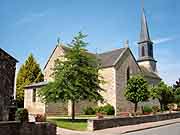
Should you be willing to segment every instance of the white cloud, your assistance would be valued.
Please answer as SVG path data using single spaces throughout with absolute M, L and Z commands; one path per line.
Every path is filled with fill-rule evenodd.
M 163 43 L 174 40 L 176 39 L 173 37 L 167 37 L 165 38 L 160 38 L 153 40 L 154 44 L 159 44 Z
M 19 19 L 16 23 L 17 24 L 21 24 L 28 23 L 32 21 L 41 17 L 44 17 L 46 15 L 47 11 L 43 12 L 35 13 L 33 13 L 29 15 L 23 17 Z
M 152 40 L 154 44 L 157 44 L 155 45 L 159 44 L 171 41 L 175 40 L 177 37 L 167 37 L 163 38 L 159 38 Z M 136 45 L 138 42 L 139 41 L 135 41 L 132 43 Z
M 178 79 L 180 77 L 180 73 L 179 69 L 180 65 L 179 63 L 175 64 L 177 63 L 162 63 L 164 64 L 160 64 L 158 68 L 158 69 L 160 73 L 160 75 L 164 81 L 168 83 L 169 85 L 173 85 Z

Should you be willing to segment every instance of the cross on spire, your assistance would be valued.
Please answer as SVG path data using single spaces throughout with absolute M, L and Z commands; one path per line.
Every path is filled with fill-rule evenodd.
M 141 0 L 142 11 L 144 8 L 144 0 Z
M 58 46 L 60 43 L 60 38 L 58 36 L 57 41 Z

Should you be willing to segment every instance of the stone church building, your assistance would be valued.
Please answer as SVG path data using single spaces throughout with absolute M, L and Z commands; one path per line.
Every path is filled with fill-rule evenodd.
M 139 55 L 138 61 L 136 60 L 131 50 L 128 46 L 128 42 L 124 45 L 125 47 L 102 53 L 98 54 L 98 59 L 100 60 L 101 66 L 100 74 L 102 75 L 106 83 L 101 86 L 106 91 L 101 93 L 107 103 L 111 104 L 115 109 L 115 113 L 117 114 L 121 111 L 127 111 L 133 109 L 133 105 L 125 99 L 124 94 L 124 90 L 126 86 L 128 80 L 131 76 L 139 73 L 143 74 L 145 78 L 150 84 L 154 85 L 158 83 L 161 79 L 158 74 L 156 65 L 157 61 L 154 59 L 153 48 L 153 43 L 150 38 L 147 21 L 144 10 L 143 9 L 141 21 L 141 26 L 140 39 L 138 43 Z M 71 107 L 70 103 L 53 103 L 47 104 L 41 103 L 39 97 L 37 97 L 37 90 L 41 87 L 47 84 L 47 82 L 52 80 L 51 75 L 53 71 L 51 70 L 54 66 L 54 61 L 57 59 L 63 59 L 64 54 L 70 49 L 63 45 L 58 44 L 53 51 L 46 64 L 44 68 L 44 79 L 47 81 L 36 84 L 29 85 L 25 89 L 25 95 L 24 106 L 28 109 L 30 113 L 35 114 L 39 113 L 54 114 L 64 114 L 71 113 Z M 81 113 L 83 108 L 87 106 L 95 106 L 95 103 L 90 103 L 87 101 L 82 101 L 76 105 L 76 113 Z
M 0 47 L 0 121 L 4 120 L 8 120 L 9 109 L 11 98 L 13 97 L 14 93 L 14 83 L 16 67 L 16 64 L 18 61 L 2 49 Z

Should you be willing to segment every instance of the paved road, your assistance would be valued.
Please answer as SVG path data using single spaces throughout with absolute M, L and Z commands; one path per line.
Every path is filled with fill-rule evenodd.
M 75 131 L 59 128 L 57 128 L 57 135 L 180 135 L 180 117 L 179 119 L 175 119 L 163 121 L 156 122 L 144 123 L 136 125 L 125 126 L 114 128 L 112 128 L 101 130 L 96 131 L 92 132 L 85 131 L 83 132 L 79 131 Z
M 173 125 L 169 125 L 155 128 L 149 129 L 144 130 L 130 133 L 122 134 L 125 135 L 180 135 L 180 124 L 171 124 Z

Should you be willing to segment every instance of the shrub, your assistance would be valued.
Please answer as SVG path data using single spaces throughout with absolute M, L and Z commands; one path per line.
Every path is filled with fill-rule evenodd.
M 154 114 L 155 114 L 160 111 L 160 107 L 158 105 L 154 105 L 153 107 L 152 105 L 152 110 Z
M 112 105 L 108 104 L 107 105 L 96 108 L 96 113 L 100 113 L 108 115 L 114 115 L 115 111 L 114 107 Z
M 152 107 L 151 107 L 147 105 L 146 104 L 143 108 L 143 112 L 145 113 L 149 113 L 153 112 Z
M 20 108 L 16 111 L 15 118 L 16 116 L 16 121 L 24 122 L 28 122 L 28 110 L 24 108 Z
M 106 114 L 104 111 L 104 107 L 102 106 L 98 107 L 95 109 L 96 114 L 97 113 Z
M 109 104 L 108 104 L 103 107 L 104 111 L 107 115 L 114 115 L 115 111 L 113 106 Z
M 46 116 L 41 114 L 37 114 L 35 117 L 35 121 L 38 122 L 45 122 L 46 120 Z
M 91 107 L 87 107 L 83 109 L 84 114 L 87 115 L 93 115 L 97 112 L 94 111 L 96 110 Z

